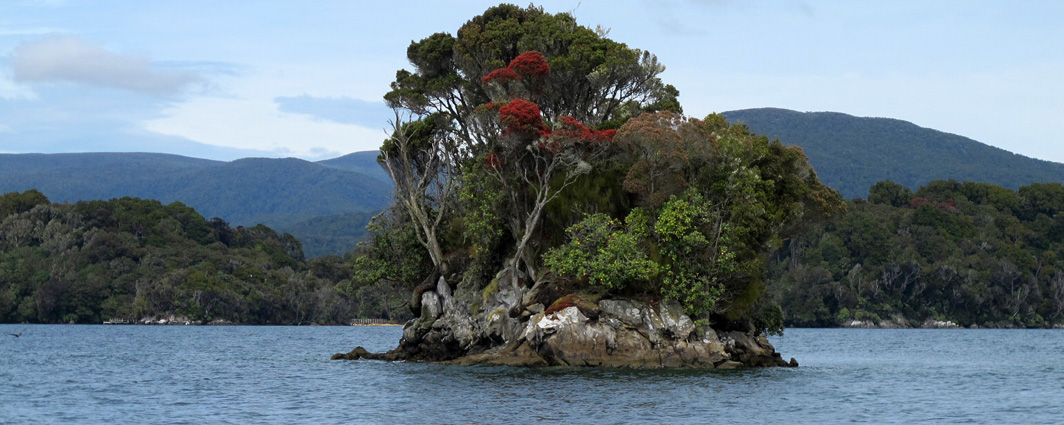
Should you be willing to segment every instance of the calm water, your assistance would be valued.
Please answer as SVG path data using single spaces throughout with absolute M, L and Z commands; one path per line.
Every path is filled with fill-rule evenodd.
M 331 354 L 362 345 L 374 352 L 394 348 L 402 332 L 399 328 L 347 327 L 197 327 L 0 325 L 0 423 L 503 423 L 841 423 L 1064 423 L 1064 330 L 925 330 L 793 329 L 773 341 L 786 358 L 797 357 L 803 367 L 736 371 L 653 371 L 471 367 L 367 361 L 328 361 Z M 20 339 L 5 335 L 27 329 Z

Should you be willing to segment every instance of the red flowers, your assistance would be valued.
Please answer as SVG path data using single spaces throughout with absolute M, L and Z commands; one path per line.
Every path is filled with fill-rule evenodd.
M 535 146 L 557 153 L 564 145 L 570 146 L 574 144 L 597 144 L 610 142 L 617 130 L 592 130 L 572 117 L 568 116 L 562 117 L 560 128 L 553 130 L 544 124 L 542 113 L 537 104 L 509 93 L 512 100 L 498 108 L 499 119 L 505 127 L 505 134 L 531 139 L 539 139 Z M 514 58 L 507 67 L 494 70 L 482 79 L 482 83 L 522 81 L 533 95 L 537 93 L 537 87 L 541 85 L 543 77 L 550 74 L 550 67 L 541 53 L 534 51 L 527 51 Z M 488 156 L 489 167 L 495 168 L 498 164 L 497 157 Z M 490 110 L 495 108 L 498 103 L 492 102 L 482 106 L 483 110 Z M 503 85 L 507 92 L 513 87 Z
M 482 83 L 486 84 L 495 81 L 505 82 L 521 80 L 527 78 L 540 78 L 550 74 L 550 68 L 548 64 L 541 53 L 534 51 L 528 51 L 521 54 L 511 61 L 508 67 L 494 70 L 482 78 Z
M 571 139 L 577 142 L 590 143 L 596 144 L 610 142 L 616 133 L 616 130 L 594 130 L 590 129 L 571 116 L 564 116 L 562 119 L 562 128 L 551 132 L 556 137 L 563 137 Z
M 544 125 L 542 121 L 541 112 L 539 108 L 535 103 L 522 99 L 515 99 L 507 104 L 499 108 L 499 117 L 508 130 L 519 132 L 535 132 L 543 129 Z
M 501 68 L 493 71 L 484 77 L 482 79 L 482 83 L 486 84 L 493 81 L 500 81 L 504 82 L 520 80 L 522 78 L 510 68 Z
M 528 51 L 521 54 L 511 61 L 507 68 L 524 78 L 535 77 L 542 77 L 550 74 L 550 68 L 548 64 L 541 53 L 534 51 Z

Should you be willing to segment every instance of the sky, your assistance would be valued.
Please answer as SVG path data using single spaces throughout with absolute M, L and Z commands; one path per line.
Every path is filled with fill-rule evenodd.
M 381 101 L 398 69 L 411 68 L 404 55 L 408 44 L 437 32 L 455 33 L 462 24 L 496 3 L 473 1 L 273 1 L 5 0 L 0 3 L 0 153 L 159 152 L 221 160 L 249 157 L 293 157 L 316 161 L 379 148 L 392 113 Z M 678 88 L 685 114 L 696 117 L 737 109 L 773 107 L 804 111 L 835 111 L 857 116 L 894 118 L 962 136 L 1034 158 L 1064 163 L 1064 1 L 897 1 L 587 0 L 536 2 L 550 13 L 571 12 L 582 26 L 609 28 L 609 38 L 655 54 L 666 69 L 659 77 Z

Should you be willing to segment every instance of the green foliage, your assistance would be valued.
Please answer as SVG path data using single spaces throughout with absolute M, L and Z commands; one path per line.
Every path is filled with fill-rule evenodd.
M 546 206 L 544 214 L 544 237 L 553 245 L 561 244 L 565 238 L 564 230 L 572 224 L 581 220 L 590 213 L 602 213 L 614 217 L 623 217 L 633 208 L 629 194 L 620 186 L 628 169 L 620 163 L 600 162 L 589 172 L 577 178 L 574 182 L 559 193 L 557 198 Z
M 800 151 L 749 133 L 744 126 L 729 126 L 720 115 L 709 115 L 704 121 L 658 113 L 632 119 L 618 131 L 617 144 L 634 153 L 632 165 L 624 184 L 626 189 L 640 195 L 641 202 L 652 211 L 655 241 L 663 263 L 662 295 L 681 301 L 692 315 L 722 314 L 731 321 L 744 317 L 762 294 L 766 257 L 783 240 L 837 213 L 842 207 L 837 193 L 821 185 Z
M 593 285 L 601 285 L 612 290 L 622 288 L 631 282 L 651 280 L 659 273 L 659 267 L 657 263 L 649 259 L 646 253 L 639 249 L 639 242 L 647 236 L 645 224 L 637 222 L 641 219 L 638 212 L 632 211 L 627 230 L 616 220 L 604 214 L 593 214 L 567 229 L 568 242 L 547 252 L 544 256 L 544 264 L 560 275 L 575 279 L 586 280 Z
M 849 211 L 836 221 L 808 231 L 775 254 L 769 272 L 771 298 L 783 306 L 788 326 L 835 326 L 853 319 L 878 321 L 900 317 L 918 325 L 927 319 L 948 320 L 963 326 L 1016 327 L 1050 327 L 1064 323 L 1064 239 L 1061 234 L 1062 214 L 1052 206 L 1064 201 L 1064 193 L 1054 184 L 1034 184 L 1014 191 L 984 183 L 936 181 L 918 189 L 910 203 L 888 201 L 892 197 L 876 197 L 877 202 L 851 202 Z M 890 182 L 879 182 L 871 193 L 894 193 L 881 189 L 898 187 Z
M 462 183 L 459 194 L 461 207 L 462 234 L 469 249 L 469 254 L 475 258 L 485 257 L 494 249 L 503 233 L 503 219 L 501 209 L 504 198 L 495 181 L 487 177 L 482 168 L 478 167 L 471 167 L 462 174 Z
M 755 309 L 765 289 L 763 279 L 768 255 L 781 241 L 842 210 L 838 194 L 820 184 L 799 151 L 753 135 L 740 126 L 730 126 L 719 116 L 709 116 L 704 122 L 667 114 L 654 114 L 632 119 L 619 130 L 616 141 L 621 151 L 609 161 L 631 164 L 622 186 L 645 207 L 631 209 L 624 229 L 604 214 L 589 215 L 568 230 L 567 243 L 546 253 L 544 263 L 561 275 L 583 279 L 615 289 L 632 280 L 627 273 L 638 273 L 640 280 L 652 279 L 652 293 L 680 302 L 689 315 L 706 319 L 715 314 L 731 321 L 758 315 L 757 323 L 779 329 L 770 304 Z
M 432 270 L 432 265 L 424 248 L 418 241 L 413 227 L 406 216 L 393 209 L 380 214 L 373 219 L 367 228 L 371 236 L 368 241 L 361 242 L 353 257 L 354 281 L 368 283 L 383 281 L 406 286 L 418 283 Z
M 784 327 L 784 314 L 782 308 L 777 304 L 761 299 L 755 306 L 750 315 L 752 325 L 757 329 L 761 329 L 772 335 L 782 336 Z
M 713 249 L 710 241 L 700 227 L 712 222 L 711 206 L 696 192 L 690 190 L 681 197 L 674 196 L 661 207 L 654 225 L 654 233 L 658 241 L 665 265 L 665 270 L 661 291 L 666 298 L 680 301 L 690 315 L 700 317 L 713 311 L 724 290 L 722 283 L 714 279 L 716 272 L 733 267 L 734 253 L 725 252 L 719 257 L 705 251 Z M 717 264 L 707 264 L 706 260 L 710 260 L 716 256 Z
M 0 218 L 0 322 L 96 323 L 113 318 L 136 320 L 173 314 L 201 321 L 221 320 L 258 324 L 343 323 L 358 314 L 357 306 L 368 305 L 357 298 L 363 285 L 351 286 L 349 269 L 338 256 L 305 262 L 299 240 L 263 226 L 233 228 L 221 219 L 206 220 L 190 207 L 177 202 L 165 205 L 157 201 L 127 198 L 113 200 L 58 204 L 43 203 Z M 38 194 L 29 191 L 19 197 L 39 198 Z M 369 314 L 380 315 L 381 309 L 370 309 Z
M 422 118 L 414 121 L 403 123 L 395 132 L 401 132 L 408 141 L 410 150 L 419 153 L 426 152 L 431 146 L 433 140 L 447 131 L 446 117 L 440 114 L 429 114 Z M 385 139 L 380 149 L 381 154 L 378 158 L 378 162 L 384 161 L 385 154 L 393 156 L 400 155 L 394 134 L 392 138 Z M 422 162 L 428 159 L 419 155 L 414 162 L 416 166 L 423 167 Z
M 0 198 L 0 220 L 8 216 L 14 214 L 22 213 L 30 210 L 37 205 L 49 203 L 48 199 L 39 190 L 33 189 L 22 193 L 14 192 L 3 194 Z
M 909 188 L 893 182 L 884 180 L 877 183 L 870 188 L 868 198 L 868 202 L 886 204 L 895 207 L 904 207 L 909 205 L 912 201 L 913 196 L 912 192 Z

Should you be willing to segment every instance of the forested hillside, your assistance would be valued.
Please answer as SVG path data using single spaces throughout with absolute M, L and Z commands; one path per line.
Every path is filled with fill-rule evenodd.
M 54 205 L 38 191 L 0 195 L 0 322 L 61 323 L 95 323 L 114 318 L 133 320 L 176 316 L 203 323 L 214 321 L 257 324 L 344 323 L 357 317 L 386 317 L 401 319 L 410 314 L 403 302 L 408 287 L 358 284 L 352 256 L 345 259 L 332 256 L 305 261 L 300 242 L 288 234 L 281 235 L 266 226 L 232 227 L 221 219 L 206 220 L 193 209 L 177 201 L 166 206 L 158 201 L 129 198 Z
M 71 202 L 129 196 L 160 200 L 169 191 L 181 186 L 178 176 L 182 177 L 225 164 L 224 162 L 185 157 L 176 155 L 149 153 L 73 153 L 69 154 L 0 154 L 0 193 L 38 189 L 55 202 Z
M 847 199 L 868 197 L 868 187 L 882 180 L 889 180 L 914 189 L 935 180 L 948 180 L 984 182 L 1012 189 L 1034 183 L 1064 182 L 1064 164 L 1056 163 L 1025 157 L 960 136 L 920 127 L 905 121 L 882 118 L 861 118 L 834 112 L 806 113 L 774 108 L 764 108 L 723 112 L 730 122 L 747 124 L 751 131 L 781 140 L 784 144 L 800 146 L 824 183 L 840 192 Z
M 362 234 L 370 216 L 384 208 L 391 200 L 391 186 L 379 179 L 382 172 L 377 165 L 372 177 L 351 170 L 373 170 L 377 152 L 351 154 L 325 164 L 293 159 L 250 158 L 229 162 L 211 161 L 164 154 L 130 153 L 42 154 L 0 155 L 0 193 L 37 189 L 56 202 L 71 202 L 128 197 L 155 199 L 165 203 L 178 201 L 195 208 L 207 217 L 219 217 L 236 224 L 251 226 L 262 223 L 293 234 L 305 242 L 308 256 L 339 254 L 352 249 Z M 310 223 L 328 222 L 332 228 L 354 229 L 341 232 L 324 233 L 321 228 Z
M 790 326 L 839 326 L 856 320 L 882 326 L 918 326 L 926 320 L 951 321 L 961 326 L 1008 327 L 1050 327 L 1064 324 L 1064 186 L 1058 183 L 1029 185 L 1013 190 L 983 183 L 932 182 L 915 192 L 886 180 L 872 187 L 868 201 L 852 201 L 848 212 L 831 223 L 817 227 L 792 240 L 772 258 L 769 276 L 769 293 L 785 310 L 785 322 Z
M 391 180 L 386 172 L 377 161 L 378 156 L 380 155 L 380 151 L 363 151 L 361 152 L 356 152 L 339 157 L 322 161 L 318 161 L 317 164 L 340 169 L 359 173 L 385 182 L 391 186 Z

